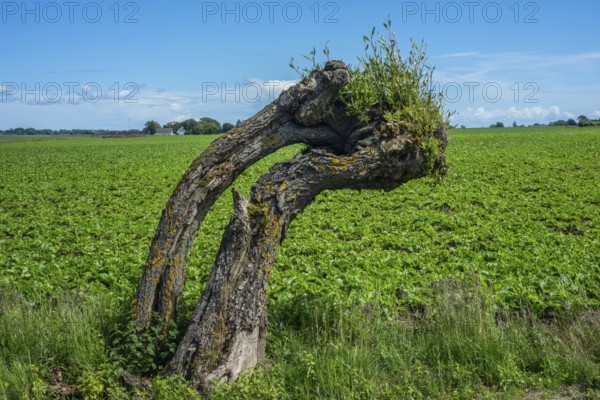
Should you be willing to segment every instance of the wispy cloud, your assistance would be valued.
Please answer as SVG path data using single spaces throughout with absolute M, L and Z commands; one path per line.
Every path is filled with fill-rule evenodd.
M 460 113 L 460 120 L 463 120 L 474 125 L 500 121 L 508 122 L 513 120 L 519 123 L 527 123 L 544 122 L 550 119 L 575 118 L 573 113 L 563 111 L 557 106 L 541 107 L 543 106 L 526 107 L 520 108 L 512 106 L 504 109 L 499 108 L 491 109 L 484 107 L 468 108 Z
M 36 128 L 49 128 L 82 127 L 93 129 L 126 129 L 130 120 L 132 127 L 142 128 L 145 121 L 155 120 L 163 124 L 172 121 L 180 121 L 191 118 L 211 117 L 223 122 L 233 122 L 250 117 L 267 104 L 276 99 L 283 91 L 298 82 L 293 80 L 273 80 L 258 78 L 251 78 L 242 82 L 226 83 L 204 82 L 199 89 L 187 91 L 171 91 L 164 88 L 150 89 L 143 85 L 132 87 L 121 87 L 119 91 L 104 90 L 101 97 L 96 97 L 98 90 L 90 85 L 85 85 L 68 96 L 65 91 L 57 101 L 47 102 L 45 96 L 56 98 L 57 94 L 51 93 L 33 99 L 29 96 L 23 101 L 19 92 L 7 96 L 7 103 L 11 104 L 10 108 L 3 104 L 0 110 L 0 119 L 3 125 L 0 129 L 14 128 L 23 124 L 32 112 L 36 113 Z M 48 106 L 39 108 L 49 111 L 32 111 L 31 106 Z M 101 121 L 100 126 L 98 122 L 91 127 L 88 121 Z M 10 90 L 14 89 L 1 87 L 1 91 Z
M 569 54 L 541 54 L 533 52 L 507 52 L 491 53 L 473 52 L 453 53 L 437 56 L 437 68 L 434 77 L 441 91 L 446 97 L 449 108 L 457 110 L 454 121 L 472 125 L 483 124 L 500 120 L 509 121 L 516 120 L 520 123 L 548 122 L 552 120 L 568 118 L 598 109 L 600 102 L 597 94 L 600 89 L 600 81 L 589 81 L 590 72 L 600 70 L 600 52 L 592 51 Z
M 469 52 L 444 54 L 435 58 L 448 61 L 449 65 L 443 69 L 458 73 L 467 74 L 471 77 L 478 76 L 485 76 L 493 72 L 504 72 L 513 73 L 519 71 L 537 71 L 546 70 L 562 66 L 574 66 L 583 67 L 587 65 L 594 65 L 600 62 L 600 52 L 592 52 L 569 54 L 540 54 L 528 52 L 509 52 L 491 53 Z M 451 64 L 454 59 L 461 64 L 456 66 Z M 469 63 L 465 63 L 465 58 L 471 59 Z
M 458 58 L 463 58 L 476 56 L 482 54 L 479 52 L 458 52 L 456 53 L 451 53 L 439 55 L 435 57 L 435 59 L 439 59 Z

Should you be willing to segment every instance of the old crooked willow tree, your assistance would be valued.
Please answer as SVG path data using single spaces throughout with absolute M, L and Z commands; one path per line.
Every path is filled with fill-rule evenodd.
M 350 81 L 350 73 L 344 62 L 330 61 L 321 69 L 317 69 L 251 118 L 215 141 L 192 163 L 179 182 L 162 215 L 136 292 L 135 317 L 139 327 L 150 326 L 152 314 L 157 313 L 167 320 L 176 318 L 179 297 L 184 287 L 186 260 L 200 225 L 217 199 L 245 169 L 276 150 L 295 143 L 305 143 L 308 149 L 289 160 L 276 164 L 253 185 L 249 200 L 234 189 L 234 212 L 226 229 L 206 287 L 177 350 L 162 374 L 181 374 L 198 390 L 207 391 L 213 381 L 235 380 L 241 372 L 254 366 L 264 358 L 267 321 L 266 298 L 270 272 L 275 262 L 278 247 L 285 237 L 289 224 L 322 191 L 346 188 L 391 190 L 403 183 L 443 168 L 447 140 L 446 127 L 442 124 L 424 137 L 408 131 L 404 125 L 387 121 L 377 111 L 367 120 L 349 114 L 338 93 Z M 423 145 L 425 140 L 436 145 L 436 149 Z

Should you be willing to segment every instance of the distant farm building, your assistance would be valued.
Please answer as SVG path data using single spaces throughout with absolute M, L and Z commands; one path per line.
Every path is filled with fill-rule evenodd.
M 186 131 L 185 128 L 181 127 L 177 130 L 176 134 L 179 135 L 185 135 Z

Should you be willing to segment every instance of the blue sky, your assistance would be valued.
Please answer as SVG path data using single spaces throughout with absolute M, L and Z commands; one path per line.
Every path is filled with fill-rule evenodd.
M 585 116 L 600 118 L 600 23 L 600 2 L 577 0 L 568 3 L 556 1 L 376 1 L 366 2 L 317 0 L 303 1 L 152 1 L 139 2 L 99 1 L 2 1 L 0 5 L 0 130 L 16 127 L 114 129 L 141 128 L 150 118 L 161 123 L 208 116 L 227 123 L 249 118 L 299 77 L 288 65 L 291 57 L 302 63 L 302 55 L 327 44 L 333 58 L 352 63 L 364 52 L 362 36 L 390 16 L 399 42 L 408 49 L 409 38 L 426 41 L 430 62 L 436 67 L 435 80 L 448 100 L 447 107 L 457 112 L 452 122 L 470 127 L 487 126 L 496 122 L 526 124 Z

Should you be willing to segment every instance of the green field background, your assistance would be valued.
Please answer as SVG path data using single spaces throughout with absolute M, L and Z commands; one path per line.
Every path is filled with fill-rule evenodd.
M 303 298 L 324 297 L 340 303 L 419 307 L 428 305 L 439 282 L 470 282 L 488 290 L 500 305 L 512 308 L 528 307 L 537 312 L 600 305 L 600 128 L 452 129 L 446 157 L 451 165 L 448 177 L 439 181 L 430 178 L 412 181 L 391 192 L 371 191 L 347 191 L 325 192 L 293 222 L 280 252 L 270 285 L 270 304 L 286 305 Z M 129 300 L 133 295 L 159 216 L 178 180 L 192 160 L 216 137 L 189 136 L 116 139 L 75 138 L 59 140 L 18 141 L 0 136 L 0 285 L 9 285 L 26 294 L 51 294 L 65 290 L 83 293 L 106 292 L 116 299 Z M 188 262 L 184 304 L 190 307 L 197 302 L 233 208 L 229 190 L 217 203 L 203 225 Z M 274 163 L 288 158 L 303 148 L 296 146 L 281 151 L 251 167 L 233 185 L 248 194 L 251 184 Z

